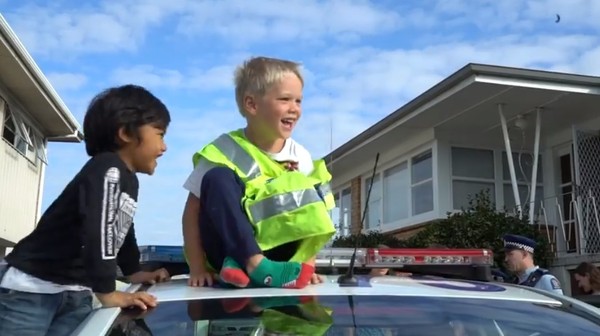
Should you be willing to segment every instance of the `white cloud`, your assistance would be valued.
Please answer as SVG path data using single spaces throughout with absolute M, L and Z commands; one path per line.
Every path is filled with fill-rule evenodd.
M 77 90 L 81 88 L 87 84 L 88 79 L 86 75 L 77 73 L 67 73 L 51 72 L 46 75 L 52 85 L 57 91 L 61 92 L 69 90 Z
M 599 37 L 582 35 L 522 37 L 511 35 L 488 40 L 430 45 L 424 48 L 407 48 L 389 49 L 359 48 L 342 52 L 336 49 L 322 55 L 316 62 L 317 66 L 333 70 L 325 77 L 321 78 L 320 87 L 338 97 L 338 101 L 353 100 L 363 101 L 368 100 L 395 99 L 399 102 L 407 98 L 413 98 L 468 63 L 483 63 L 517 67 L 528 67 L 540 69 L 549 69 L 555 66 L 568 66 L 572 71 L 589 74 L 600 74 L 600 59 L 594 56 L 599 52 L 596 46 L 600 43 Z
M 7 18 L 31 53 L 63 59 L 75 57 L 82 54 L 121 52 L 134 52 L 145 42 L 150 29 L 164 25 L 170 18 L 175 20 L 175 32 L 191 37 L 200 36 L 204 38 L 215 36 L 224 38 L 221 42 L 234 47 L 263 40 L 267 42 L 303 40 L 316 43 L 325 37 L 337 38 L 341 41 L 354 42 L 360 36 L 392 31 L 402 24 L 404 17 L 363 0 L 308 1 L 292 0 L 285 2 L 265 0 L 259 5 L 241 0 L 217 2 L 213 1 L 171 0 L 167 2 L 151 2 L 139 0 L 129 0 L 119 2 L 103 1 L 97 6 L 68 7 L 57 4 L 44 6 L 38 5 L 27 5 L 9 9 Z M 164 29 L 161 38 L 168 38 Z
M 197 1 L 190 4 L 189 9 L 183 16 L 177 28 L 178 32 L 188 35 L 214 35 L 225 38 L 223 42 L 228 43 L 235 42 L 235 44 L 257 42 L 271 43 L 280 41 L 317 40 L 324 37 L 335 38 L 340 35 L 345 39 L 351 34 L 369 35 L 395 29 L 403 22 L 403 17 L 367 1 L 344 1 L 340 0 L 330 1 L 315 1 L 293 0 L 283 2 L 275 0 L 262 0 L 259 6 L 252 2 L 241 0 L 219 2 L 209 1 Z
M 468 63 L 481 63 L 552 70 L 559 70 L 590 74 L 600 74 L 600 58 L 598 58 L 600 38 L 578 34 L 558 36 L 547 35 L 531 36 L 505 35 L 493 39 L 433 44 L 420 48 L 397 48 L 379 49 L 371 47 L 346 48 L 334 47 L 304 61 L 307 84 L 305 95 L 304 115 L 299 125 L 298 136 L 317 157 L 330 151 L 330 124 L 333 119 L 334 148 L 340 145 L 386 115 L 390 113 Z M 214 65 L 206 70 L 196 69 L 186 73 L 180 70 L 141 66 L 117 70 L 114 76 L 115 80 L 126 81 L 135 80 L 147 86 L 174 89 L 227 90 L 231 92 L 230 99 L 221 97 L 208 101 L 200 101 L 197 112 L 176 113 L 170 133 L 179 140 L 206 143 L 221 133 L 242 122 L 233 101 L 232 65 Z M 176 162 L 189 162 L 189 152 Z M 211 109 L 219 105 L 217 112 Z
M 412 35 L 415 28 L 421 33 L 430 32 L 447 36 L 451 30 L 464 28 L 463 36 L 506 30 L 520 34 L 536 29 L 551 33 L 571 32 L 584 28 L 600 29 L 600 2 L 592 0 L 575 0 L 566 2 L 559 0 L 534 0 L 526 2 L 516 0 L 496 1 L 479 1 L 475 7 L 471 1 L 463 0 L 404 4 L 397 2 L 390 7 L 364 0 L 292 0 L 284 2 L 273 0 L 262 0 L 260 6 L 243 0 L 217 1 L 171 0 L 167 2 L 134 0 L 116 2 L 104 0 L 95 6 L 69 7 L 54 4 L 45 6 L 27 5 L 9 9 L 6 14 L 9 22 L 15 29 L 30 51 L 40 55 L 68 58 L 83 54 L 115 52 L 134 52 L 145 42 L 151 29 L 158 27 L 166 27 L 158 38 L 168 39 L 173 32 L 189 37 L 190 42 L 217 37 L 222 39 L 218 42 L 239 49 L 260 43 L 291 42 L 308 46 L 325 46 L 332 39 L 340 43 L 356 44 L 364 37 L 394 32 Z M 554 24 L 555 14 L 561 14 L 561 23 Z
M 513 0 L 498 1 L 490 0 L 481 0 L 474 6 L 472 1 L 466 0 L 458 0 L 452 1 L 438 0 L 428 13 L 430 17 L 436 18 L 438 22 L 438 29 L 442 27 L 475 26 L 478 30 L 487 32 L 505 30 L 522 33 L 532 31 L 570 32 L 583 28 L 600 28 L 600 2 L 593 0 L 575 0 L 571 1 L 553 0 L 533 0 L 529 1 Z M 562 18 L 559 23 L 554 22 L 557 14 Z
M 213 67 L 206 70 L 196 69 L 190 69 L 185 72 L 173 69 L 162 69 L 149 65 L 138 65 L 133 67 L 116 69 L 111 76 L 113 81 L 119 83 L 134 83 L 154 88 L 181 89 L 193 89 L 209 91 L 233 88 L 233 76 L 234 66 L 224 65 Z
M 184 9 L 188 0 L 171 0 L 167 2 L 150 2 L 139 0 L 127 0 L 122 2 L 104 1 L 96 6 L 84 5 L 80 7 L 64 6 L 53 4 L 44 6 L 38 5 L 26 5 L 10 9 L 7 14 L 7 19 L 9 23 L 17 33 L 30 52 L 48 57 L 67 59 L 83 54 L 115 52 L 131 52 L 136 50 L 144 40 L 148 29 L 161 23 L 167 17 Z

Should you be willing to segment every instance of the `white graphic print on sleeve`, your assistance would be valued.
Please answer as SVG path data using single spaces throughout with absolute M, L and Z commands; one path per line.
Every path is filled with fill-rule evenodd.
M 119 208 L 117 228 L 117 253 L 122 245 L 129 230 L 133 223 L 133 219 L 137 208 L 137 202 L 126 193 L 122 192 L 119 199 Z
M 104 177 L 102 206 L 101 223 L 101 239 L 102 259 L 112 259 L 116 258 L 117 249 L 115 245 L 115 231 L 117 218 L 116 216 L 120 191 L 120 173 L 119 169 L 115 167 L 111 167 L 106 172 Z
M 102 244 L 101 245 L 102 259 L 106 260 L 111 259 L 115 259 L 122 244 L 133 222 L 133 218 L 137 207 L 137 202 L 126 193 L 120 191 L 120 172 L 117 168 L 113 167 L 108 169 L 105 175 L 103 189 L 101 233 Z

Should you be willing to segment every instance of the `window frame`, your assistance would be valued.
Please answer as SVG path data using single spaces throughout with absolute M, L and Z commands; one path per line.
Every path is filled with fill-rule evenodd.
M 378 212 L 380 220 L 377 224 L 373 226 L 369 223 L 368 219 L 371 209 L 369 208 L 362 230 L 366 232 L 371 231 L 387 231 L 388 227 L 399 228 L 405 226 L 405 223 L 413 221 L 414 219 L 427 216 L 435 212 L 438 205 L 436 199 L 438 191 L 435 184 L 437 173 L 437 152 L 435 142 L 431 141 L 389 161 L 378 167 L 375 177 L 381 182 L 381 192 L 380 197 L 381 205 Z M 384 206 L 385 194 L 383 182 L 383 177 L 385 172 L 402 164 L 406 164 L 407 174 L 408 193 L 406 203 L 409 215 L 396 221 L 384 222 Z M 427 183 L 431 183 L 432 199 L 432 210 L 416 214 L 413 208 L 413 188 L 420 186 Z M 414 159 L 426 154 L 429 151 L 431 158 L 431 177 L 415 183 L 412 182 L 413 172 L 412 173 Z M 372 176 L 372 171 L 361 175 L 361 211 L 364 211 L 369 185 L 368 181 Z M 371 194 L 370 203 L 373 199 L 373 194 Z
M 462 146 L 458 145 L 452 146 L 451 144 L 450 149 L 450 154 L 449 156 L 450 160 L 449 165 L 451 181 L 451 199 L 452 197 L 451 206 L 453 211 L 458 211 L 462 210 L 455 207 L 455 203 L 454 190 L 456 181 L 461 182 L 473 183 L 490 184 L 494 187 L 491 191 L 492 196 L 494 196 L 494 199 L 497 203 L 497 187 L 496 183 L 497 177 L 497 173 L 496 154 L 495 150 L 487 148 L 471 147 Z M 484 151 L 491 152 L 492 156 L 493 178 L 473 177 L 463 176 L 454 174 L 454 160 L 453 149 L 457 148 L 465 150 L 469 150 Z
M 0 135 L 3 141 L 13 150 L 28 160 L 31 165 L 37 167 L 40 162 L 47 164 L 47 157 L 45 149 L 45 140 L 37 128 L 17 108 L 11 108 L 10 104 L 4 98 L 0 96 L 0 107 L 3 111 L 2 129 Z M 13 142 L 4 136 L 7 128 L 14 136 Z M 7 126 L 8 121 L 14 125 L 14 129 Z M 24 143 L 25 148 L 21 148 L 20 143 Z
M 507 157 L 505 149 L 477 147 L 460 145 L 450 145 L 450 161 L 451 191 L 452 200 L 451 205 L 454 212 L 462 210 L 455 207 L 454 186 L 454 181 L 483 183 L 493 185 L 494 187 L 493 193 L 496 209 L 504 211 L 508 213 L 516 213 L 516 206 L 512 209 L 506 208 L 507 195 L 504 191 L 505 186 L 511 186 L 509 198 L 512 193 L 512 183 L 510 177 L 505 178 L 504 174 L 503 157 Z M 453 148 L 458 148 L 470 150 L 484 150 L 492 153 L 493 158 L 494 178 L 467 177 L 454 175 L 453 168 L 454 157 L 453 152 Z M 536 198 L 538 201 L 543 200 L 544 194 L 544 175 L 542 170 L 542 174 L 538 173 L 537 178 L 536 188 L 541 189 L 541 193 L 536 192 Z M 527 155 L 532 156 L 534 152 L 526 150 L 521 151 L 513 151 L 513 155 L 518 155 L 520 152 Z M 528 182 L 517 180 L 517 187 L 528 187 Z M 539 157 L 538 166 L 540 167 L 543 163 L 544 154 L 538 153 Z
M 516 214 L 516 203 L 514 208 L 508 208 L 506 200 L 507 196 L 503 189 L 508 186 L 510 187 L 510 196 L 512 196 L 512 183 L 510 175 L 508 176 L 504 176 L 504 156 L 508 161 L 508 155 L 506 154 L 506 150 L 502 150 L 500 154 L 500 168 L 502 172 L 503 207 L 509 213 Z M 538 170 L 536 188 L 541 188 L 541 194 L 536 190 L 536 202 L 543 201 L 543 162 L 542 154 L 540 152 L 538 159 Z M 528 178 L 526 175 L 527 181 L 522 181 L 517 178 L 517 188 L 522 187 L 528 188 L 531 182 L 527 182 L 531 178 L 531 174 Z M 516 155 L 518 160 L 519 151 L 515 152 L 513 150 L 513 160 L 517 176 L 521 174 L 519 165 L 518 164 L 514 157 Z M 532 157 L 533 161 L 533 152 L 527 151 L 520 151 L 521 153 Z M 524 205 L 523 200 L 521 198 L 521 204 Z M 537 212 L 534 212 L 535 215 Z
M 332 193 L 334 197 L 335 204 L 335 208 L 330 211 L 330 215 L 333 222 L 333 213 L 334 209 L 338 209 L 338 213 L 339 219 L 337 224 L 334 220 L 334 223 L 333 223 L 336 229 L 336 237 L 342 237 L 351 234 L 352 230 L 352 187 L 350 183 L 347 183 L 335 189 Z M 344 211 L 342 207 L 342 199 L 345 191 L 349 191 L 350 199 L 350 203 L 348 207 L 349 211 L 348 220 L 349 223 L 345 223 L 344 218 Z

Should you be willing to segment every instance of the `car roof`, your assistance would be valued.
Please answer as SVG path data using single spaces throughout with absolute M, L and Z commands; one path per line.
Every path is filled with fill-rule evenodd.
M 238 298 L 243 297 L 252 298 L 278 296 L 358 296 L 362 295 L 379 296 L 383 295 L 400 296 L 475 298 L 483 299 L 525 301 L 539 303 L 560 305 L 561 302 L 550 297 L 530 290 L 524 287 L 519 287 L 501 284 L 462 280 L 437 279 L 424 277 L 410 277 L 388 276 L 375 277 L 359 276 L 359 285 L 355 287 L 344 287 L 337 283 L 337 276 L 324 276 L 324 283 L 308 286 L 302 289 L 247 288 L 241 289 L 194 287 L 187 286 L 187 279 L 176 279 L 169 282 L 158 284 L 148 288 L 147 292 L 155 296 L 159 302 L 206 299 Z
M 359 282 L 358 286 L 352 287 L 345 287 L 337 283 L 338 276 L 324 276 L 324 283 L 312 285 L 299 289 L 254 288 L 236 289 L 209 287 L 191 287 L 187 285 L 188 275 L 174 277 L 171 281 L 150 286 L 145 290 L 156 297 L 159 302 L 182 301 L 210 299 L 243 298 L 253 298 L 279 296 L 389 296 L 449 298 L 519 301 L 560 306 L 563 302 L 544 292 L 525 287 L 493 282 L 483 282 L 463 280 L 454 280 L 428 277 L 372 276 L 358 276 Z M 94 310 L 75 332 L 74 335 L 103 335 L 107 333 L 121 310 L 117 308 L 104 308 Z M 133 293 L 139 289 L 140 285 L 132 285 L 126 290 Z M 597 315 L 600 310 L 596 310 Z

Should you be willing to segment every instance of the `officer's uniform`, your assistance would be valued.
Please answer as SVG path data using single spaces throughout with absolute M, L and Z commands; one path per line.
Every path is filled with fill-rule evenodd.
M 538 266 L 528 268 L 515 279 L 514 283 L 521 285 L 538 288 L 559 294 L 564 294 L 558 279 L 547 270 Z M 506 235 L 504 238 L 504 247 L 506 252 L 517 249 L 523 250 L 532 254 L 537 244 L 534 240 L 518 235 Z

